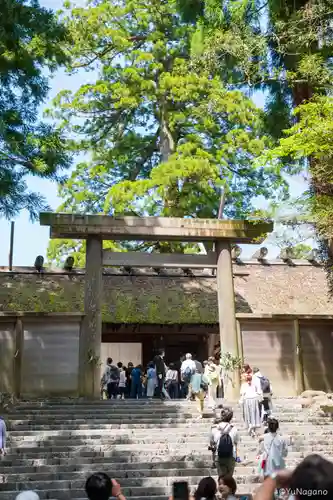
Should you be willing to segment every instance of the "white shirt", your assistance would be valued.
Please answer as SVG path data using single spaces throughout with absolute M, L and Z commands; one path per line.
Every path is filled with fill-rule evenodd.
M 216 426 L 213 426 L 211 430 L 211 435 L 210 442 L 216 446 L 214 447 L 218 447 L 218 445 L 222 432 L 228 430 L 229 427 L 232 426 L 229 432 L 230 437 L 233 443 L 233 454 L 235 459 L 237 458 L 236 455 L 236 449 L 239 442 L 239 435 L 236 427 L 226 422 L 222 422 Z
M 126 374 L 125 370 L 121 370 L 120 373 L 119 385 L 117 386 L 122 387 L 126 387 Z
M 245 382 L 242 383 L 240 392 L 241 396 L 241 398 L 253 398 L 262 397 L 262 393 L 260 381 L 257 377 L 253 377 L 251 383 Z
M 261 387 L 261 383 L 260 380 L 262 377 L 262 375 L 260 371 L 258 372 L 256 372 L 253 376 L 253 378 L 255 378 L 259 380 L 260 385 Z M 270 392 L 264 395 L 266 396 L 267 396 L 267 397 L 271 395 L 273 391 L 271 382 L 270 385 Z
M 191 359 L 187 359 L 183 361 L 181 365 L 181 373 L 183 374 L 186 370 L 186 369 L 190 368 L 193 373 L 196 371 L 196 366 L 195 362 Z
M 178 371 L 176 370 L 167 369 L 169 370 L 166 373 L 166 380 L 168 380 L 178 382 Z

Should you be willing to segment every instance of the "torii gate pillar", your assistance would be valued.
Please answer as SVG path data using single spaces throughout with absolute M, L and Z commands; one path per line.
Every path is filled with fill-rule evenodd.
M 218 241 L 215 246 L 217 255 L 217 279 L 218 301 L 219 324 L 220 342 L 221 353 L 228 352 L 235 356 L 239 355 L 235 310 L 234 284 L 233 279 L 232 260 L 230 243 L 227 241 Z M 240 384 L 239 376 L 235 373 L 229 374 L 232 380 L 228 381 L 225 377 L 224 397 L 228 400 L 236 400 L 239 398 Z
M 103 267 L 102 256 L 102 239 L 98 236 L 88 236 L 86 242 L 86 256 L 84 298 L 84 308 L 85 314 L 81 328 L 80 341 L 79 366 L 79 392 L 81 396 L 99 398 L 100 396 L 100 368 L 102 360 L 100 358 L 101 353 L 102 331 L 102 295 L 103 291 L 102 274 Z

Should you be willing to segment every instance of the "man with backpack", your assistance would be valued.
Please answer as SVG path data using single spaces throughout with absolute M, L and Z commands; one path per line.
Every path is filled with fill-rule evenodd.
M 102 377 L 101 385 L 107 389 L 108 399 L 112 399 L 112 398 L 116 399 L 118 390 L 118 385 L 120 377 L 120 372 L 118 366 L 113 365 L 113 361 L 111 357 L 107 358 L 106 367 Z
M 266 423 L 268 418 L 271 414 L 272 408 L 272 386 L 269 379 L 261 374 L 259 368 L 255 367 L 253 369 L 253 377 L 255 377 L 259 380 L 261 388 L 263 395 L 263 400 L 259 404 L 260 415 L 262 422 Z
M 191 399 L 192 394 L 191 387 L 191 381 L 192 377 L 196 372 L 196 365 L 192 358 L 192 355 L 189 353 L 187 353 L 184 361 L 182 362 L 181 367 L 181 380 L 183 384 L 184 389 L 184 393 L 187 397 L 187 399 Z
M 233 417 L 233 412 L 231 408 L 225 407 L 221 411 L 221 417 L 212 427 L 211 431 L 209 449 L 212 451 L 214 464 L 217 468 L 218 476 L 233 476 L 235 465 L 237 457 L 237 446 L 239 442 L 239 436 L 237 428 L 230 423 Z

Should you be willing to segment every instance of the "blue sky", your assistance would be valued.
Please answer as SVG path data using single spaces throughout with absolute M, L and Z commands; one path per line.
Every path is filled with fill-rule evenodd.
M 32 224 L 29 220 L 29 215 L 23 211 L 15 221 L 14 260 L 14 266 L 32 266 L 37 255 L 42 255 L 46 258 L 46 251 L 49 239 L 49 229 L 46 227 L 40 227 L 38 222 Z M 71 76 L 66 75 L 62 69 L 53 78 L 51 82 L 51 88 L 48 102 L 44 104 L 47 108 L 49 103 L 57 94 L 60 90 L 69 89 L 74 91 L 84 84 L 89 82 L 91 78 L 91 74 L 84 72 Z M 35 191 L 43 193 L 47 198 L 48 202 L 53 209 L 57 208 L 61 202 L 57 195 L 57 185 L 51 182 L 34 178 L 28 180 L 29 188 Z M 10 221 L 0 219 L 0 233 L 1 237 L 0 254 L 0 265 L 8 265 L 8 259 L 10 232 Z M 303 192 L 306 187 L 305 181 L 300 177 L 291 180 L 290 185 L 292 197 L 297 196 Z M 58 9 L 62 8 L 63 0 L 42 0 L 41 4 L 49 8 Z M 244 245 L 242 257 L 248 258 L 254 253 L 255 247 L 251 245 Z M 273 257 L 277 255 L 278 249 L 274 247 L 269 247 L 269 256 Z M 263 103 L 262 95 L 258 95 L 255 100 L 260 107 Z M 83 1 L 77 2 L 77 4 L 83 4 Z

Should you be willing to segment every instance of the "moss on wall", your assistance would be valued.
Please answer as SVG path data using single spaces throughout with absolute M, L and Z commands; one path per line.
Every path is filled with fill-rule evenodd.
M 211 323 L 217 321 L 217 314 L 216 291 L 206 292 L 207 297 L 203 297 L 203 290 L 196 286 L 192 289 L 188 289 L 188 283 L 181 286 L 163 279 L 154 286 L 149 286 L 141 279 L 122 277 L 107 277 L 104 282 L 102 313 L 104 322 L 125 323 L 156 323 L 160 324 L 185 323 Z M 63 312 L 84 312 L 84 277 L 24 275 L 9 277 L 5 279 L 0 276 L 0 310 L 5 311 Z M 211 300 L 213 295 L 216 300 Z

